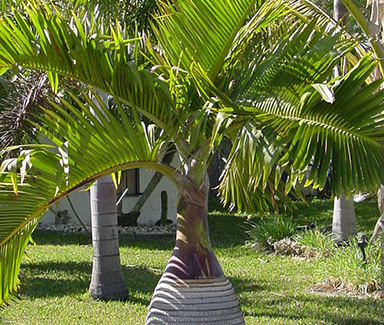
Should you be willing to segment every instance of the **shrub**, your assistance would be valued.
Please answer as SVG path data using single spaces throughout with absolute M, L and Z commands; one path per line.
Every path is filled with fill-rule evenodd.
M 295 226 L 294 222 L 290 219 L 284 218 L 279 216 L 273 219 L 266 220 L 262 220 L 256 223 L 249 222 L 251 229 L 247 232 L 250 236 L 252 241 L 256 243 L 262 248 L 267 248 L 271 249 L 274 242 L 281 240 L 287 237 L 292 237 L 295 232 Z

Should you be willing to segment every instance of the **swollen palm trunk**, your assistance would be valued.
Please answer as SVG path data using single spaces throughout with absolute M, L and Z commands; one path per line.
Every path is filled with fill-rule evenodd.
M 90 293 L 93 299 L 110 300 L 125 300 L 128 296 L 128 290 L 125 285 L 121 268 L 119 253 L 118 234 L 116 204 L 116 195 L 113 182 L 110 176 L 95 181 L 90 193 L 91 201 L 92 245 L 93 243 L 93 262 L 92 277 L 90 287 Z
M 207 202 L 204 194 L 198 190 L 193 193 L 189 191 L 187 196 L 182 196 L 178 204 L 178 227 L 174 251 L 165 271 L 156 288 L 149 309 L 146 324 L 244 324 L 244 320 L 240 305 L 230 281 L 225 276 L 211 247 L 208 233 L 207 212 Z

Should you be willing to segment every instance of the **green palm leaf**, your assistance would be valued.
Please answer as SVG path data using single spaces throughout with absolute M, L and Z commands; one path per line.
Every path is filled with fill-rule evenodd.
M 363 83 L 378 64 L 366 56 L 348 75 L 329 86 L 334 94 L 335 100 L 331 103 L 327 102 L 314 88 L 303 95 L 300 106 L 290 105 L 279 105 L 278 101 L 259 102 L 258 108 L 242 108 L 238 110 L 244 120 L 248 114 L 252 118 L 240 124 L 237 133 L 230 133 L 228 137 L 236 139 L 220 187 L 224 200 L 249 212 L 257 210 L 263 203 L 253 202 L 252 191 L 270 191 L 268 187 L 273 182 L 275 190 L 281 190 L 281 172 L 285 171 L 289 176 L 285 183 L 286 193 L 294 186 L 300 184 L 323 189 L 330 171 L 332 177 L 331 187 L 333 196 L 343 193 L 350 195 L 357 190 L 374 193 L 383 181 L 383 176 L 378 172 L 384 168 L 383 151 L 381 144 L 384 134 L 381 117 L 383 108 L 384 92 L 377 90 L 382 80 L 367 85 Z M 310 173 L 306 173 L 308 165 L 311 165 Z M 265 200 L 260 194 L 258 200 Z
M 378 81 L 364 87 L 363 83 L 377 66 L 376 62 L 370 62 L 370 58 L 366 57 L 341 81 L 340 85 L 335 86 L 335 100 L 332 104 L 324 101 L 318 93 L 313 93 L 306 104 L 291 117 L 285 117 L 294 120 L 296 133 L 285 156 L 281 159 L 280 163 L 284 164 L 290 161 L 294 171 L 303 172 L 312 159 L 313 166 L 305 185 L 314 184 L 314 187 L 322 189 L 325 185 L 328 168 L 332 166 L 332 192 L 338 197 L 343 191 L 348 194 L 358 189 L 362 191 L 375 192 L 383 178 L 379 172 L 383 167 L 383 152 L 380 144 L 383 140 L 384 132 L 380 118 L 383 107 L 384 92 L 377 90 L 383 80 Z M 321 146 L 315 145 L 321 142 Z
M 66 22 L 59 12 L 50 10 L 47 6 L 40 6 L 30 2 L 25 8 L 32 25 L 32 29 L 27 26 L 25 20 L 17 11 L 13 10 L 13 18 L 4 15 L 0 21 L 0 71 L 20 66 L 27 68 L 46 70 L 53 88 L 57 90 L 58 83 L 57 74 L 75 79 L 83 82 L 107 93 L 112 93 L 119 97 L 121 101 L 136 109 L 163 127 L 169 122 L 170 111 L 173 106 L 173 102 L 163 81 L 146 69 L 133 63 L 134 52 L 130 51 L 128 46 L 130 42 L 122 38 L 121 31 L 117 26 L 110 38 L 96 37 L 92 30 L 83 26 L 79 18 L 73 15 L 71 23 Z
M 35 125 L 55 145 L 45 146 L 35 146 L 31 149 L 24 149 L 18 158 L 3 161 L 0 177 L 0 199 L 2 209 L 0 211 L 0 246 L 2 250 L 1 265 L 2 283 L 7 283 L 7 288 L 3 287 L 0 297 L 2 301 L 8 301 L 8 292 L 14 292 L 17 288 L 17 276 L 23 252 L 36 223 L 50 206 L 65 196 L 102 176 L 128 168 L 148 167 L 159 171 L 174 179 L 174 169 L 158 163 L 160 155 L 164 152 L 168 140 L 163 137 L 148 138 L 147 126 L 140 123 L 134 123 L 126 117 L 126 114 L 120 104 L 118 109 L 121 118 L 115 117 L 94 93 L 94 100 L 84 94 L 81 98 L 72 96 L 73 104 L 61 98 L 60 105 L 51 101 L 49 109 L 44 109 L 45 113 Z M 7 263 L 10 259 L 13 263 Z
M 208 72 L 211 80 L 215 80 L 216 76 L 220 73 L 225 59 L 230 51 L 233 41 L 246 20 L 248 19 L 251 12 L 261 5 L 262 1 L 256 0 L 222 0 L 218 1 L 200 0 L 194 1 L 193 4 L 187 0 L 179 0 L 170 2 L 162 2 L 161 16 L 157 21 L 159 27 L 157 31 L 157 35 L 161 42 L 172 65 L 179 66 L 188 71 L 191 66 L 192 62 L 198 62 L 204 71 Z M 173 37 L 177 34 L 177 38 Z
M 271 174 L 275 167 L 283 149 L 285 139 L 279 139 L 275 131 L 269 127 L 261 127 L 251 120 L 246 120 L 237 131 L 229 137 L 233 139 L 232 149 L 228 158 L 225 169 L 221 178 L 219 189 L 221 199 L 225 205 L 229 205 L 245 212 L 277 210 L 276 200 L 287 201 L 283 185 L 278 186 L 274 186 Z

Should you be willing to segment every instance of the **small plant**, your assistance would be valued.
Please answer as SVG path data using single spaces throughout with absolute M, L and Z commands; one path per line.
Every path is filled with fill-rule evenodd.
M 294 236 L 294 240 L 306 247 L 306 253 L 310 256 L 315 256 L 319 257 L 331 255 L 336 249 L 336 245 L 333 239 L 331 234 L 323 233 L 316 229 L 306 230 L 301 233 Z
M 248 232 L 251 238 L 251 241 L 254 241 L 261 248 L 267 248 L 271 249 L 273 247 L 273 243 L 288 237 L 288 238 L 293 236 L 295 232 L 295 225 L 292 219 L 287 219 L 279 216 L 274 219 L 262 220 L 256 223 L 250 222 L 251 228 Z
M 65 225 L 69 223 L 70 216 L 69 215 L 68 210 L 59 210 L 56 215 L 55 218 L 55 224 L 58 225 Z

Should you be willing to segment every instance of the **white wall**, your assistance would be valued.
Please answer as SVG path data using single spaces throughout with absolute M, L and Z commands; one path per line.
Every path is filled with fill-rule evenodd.
M 138 223 L 143 224 L 153 224 L 160 219 L 161 213 L 161 200 L 160 195 L 161 191 L 166 190 L 168 195 L 168 219 L 170 219 L 174 222 L 176 222 L 176 211 L 177 191 L 175 185 L 170 180 L 165 177 L 163 177 L 161 181 L 157 186 L 151 196 L 142 208 Z M 90 214 L 89 191 L 79 191 L 70 195 L 71 201 L 77 213 L 85 225 L 90 225 Z M 68 202 L 67 198 L 64 198 L 52 207 L 53 210 L 57 212 L 67 210 L 70 218 L 69 222 L 74 224 L 79 223 L 73 211 Z M 154 174 L 154 172 L 140 169 L 140 190 L 144 191 L 147 185 Z M 126 196 L 123 200 L 123 212 L 127 213 L 132 209 L 138 198 Z M 41 221 L 44 224 L 55 224 L 55 214 L 50 211 L 48 211 Z
M 168 195 L 168 219 L 170 219 L 174 222 L 176 222 L 176 214 L 177 190 L 174 184 L 167 178 L 163 177 L 161 181 L 157 186 L 151 195 L 151 196 L 141 209 L 141 213 L 137 223 L 144 224 L 153 224 L 160 219 L 161 215 L 161 191 L 166 190 Z M 155 172 L 146 170 L 140 169 L 140 190 L 144 191 L 147 185 L 151 179 Z M 138 198 L 139 197 L 134 197 L 126 196 L 123 200 L 123 212 L 128 213 L 132 209 Z
M 90 225 L 90 206 L 89 191 L 84 191 L 80 190 L 70 195 L 70 199 L 77 213 L 81 219 L 84 224 Z M 57 214 L 59 211 L 68 210 L 68 216 L 70 217 L 69 222 L 73 224 L 79 224 L 79 223 L 69 203 L 67 198 L 63 198 L 57 203 L 52 206 L 52 210 L 54 210 Z M 42 219 L 41 223 L 46 224 L 55 224 L 55 215 L 52 211 L 48 211 Z

